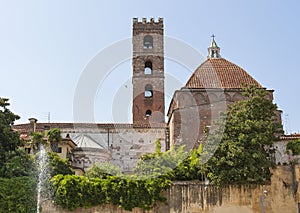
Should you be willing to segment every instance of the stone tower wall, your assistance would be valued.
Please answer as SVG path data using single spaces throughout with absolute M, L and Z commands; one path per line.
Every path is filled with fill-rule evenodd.
M 159 18 L 157 22 L 154 19 L 138 21 L 138 19 L 133 19 L 133 36 L 132 40 L 133 52 L 132 64 L 133 72 L 132 82 L 133 86 L 133 104 L 132 108 L 133 118 L 133 124 L 163 123 L 165 122 L 164 115 L 165 108 L 164 93 L 164 50 L 163 27 L 163 20 Z M 146 36 L 151 36 L 152 40 L 150 47 L 145 47 L 144 40 Z M 152 93 L 151 97 L 145 97 L 145 92 L 147 85 L 151 85 L 151 89 Z M 151 74 L 144 72 L 147 62 L 151 62 L 152 70 Z M 146 111 L 151 111 L 151 116 L 146 116 Z

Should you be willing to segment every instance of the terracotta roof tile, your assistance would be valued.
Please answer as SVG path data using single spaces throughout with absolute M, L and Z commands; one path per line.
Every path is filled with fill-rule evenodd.
M 243 88 L 243 84 L 249 84 L 249 85 L 253 84 L 259 87 L 263 87 L 253 78 L 244 70 L 240 67 L 230 62 L 223 58 L 209 58 L 197 68 L 190 78 L 186 84 L 185 88 L 202 88 L 206 89 L 211 88 L 220 88 L 224 89 L 235 88 Z
M 280 139 L 283 140 L 289 140 L 300 139 L 300 134 L 292 134 L 290 135 L 286 135 L 280 136 Z
M 50 129 L 57 128 L 61 129 L 61 131 L 68 131 L 78 129 L 92 130 L 99 129 L 116 129 L 121 128 L 119 129 L 144 128 L 165 128 L 166 124 L 162 123 L 148 124 L 138 124 L 132 125 L 134 124 L 118 123 L 36 123 L 36 131 L 39 132 L 43 132 Z M 16 131 L 20 132 L 21 134 L 24 133 L 30 132 L 31 128 L 31 124 L 30 123 L 27 123 L 23 124 L 17 124 L 12 126 L 12 128 Z

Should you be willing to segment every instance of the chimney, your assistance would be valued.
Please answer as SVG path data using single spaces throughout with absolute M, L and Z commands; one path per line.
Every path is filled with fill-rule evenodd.
M 28 119 L 30 122 L 30 132 L 36 132 L 36 124 L 38 120 L 35 118 L 30 118 Z

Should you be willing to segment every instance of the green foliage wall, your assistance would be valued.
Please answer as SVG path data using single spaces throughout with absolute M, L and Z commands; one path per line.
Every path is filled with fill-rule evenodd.
M 36 182 L 34 178 L 30 177 L 17 177 L 13 178 L 0 178 L 0 213 L 36 213 Z
M 122 207 L 126 210 L 131 210 L 135 207 L 146 209 L 152 208 L 156 202 L 166 202 L 166 198 L 162 194 L 162 192 L 171 186 L 171 180 L 163 176 L 152 179 L 137 179 L 132 176 L 120 177 L 109 176 L 105 179 L 95 178 L 88 178 L 83 176 L 67 175 L 66 176 L 60 175 L 56 175 L 52 180 L 55 192 L 54 197 L 55 203 L 63 208 L 74 209 L 78 207 L 87 207 L 104 204 L 111 204 Z

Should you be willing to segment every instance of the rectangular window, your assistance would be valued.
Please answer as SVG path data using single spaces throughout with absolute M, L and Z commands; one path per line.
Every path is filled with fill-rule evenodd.
M 57 149 L 57 153 L 62 153 L 62 147 L 58 147 Z

